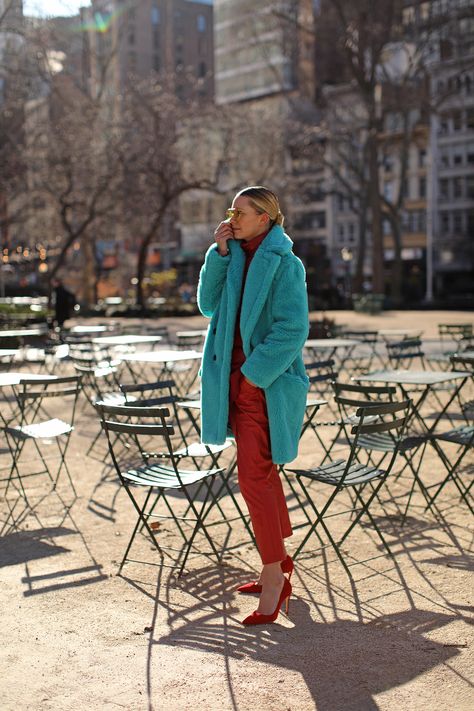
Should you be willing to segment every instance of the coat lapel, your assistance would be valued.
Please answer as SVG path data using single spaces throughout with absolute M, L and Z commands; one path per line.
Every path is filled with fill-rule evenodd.
M 248 271 L 242 305 L 240 321 L 240 327 L 244 351 L 247 356 L 250 349 L 250 338 L 261 313 L 271 287 L 274 275 L 281 261 L 281 256 L 273 252 L 262 250 L 257 250 Z
M 229 246 L 232 256 L 229 266 L 227 283 L 228 287 L 227 300 L 227 312 L 229 316 L 231 315 L 235 316 L 239 307 L 245 260 L 245 256 L 243 251 L 238 243 L 229 241 Z

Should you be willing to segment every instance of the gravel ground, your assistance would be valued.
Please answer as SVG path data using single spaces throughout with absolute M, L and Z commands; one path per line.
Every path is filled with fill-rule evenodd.
M 79 413 L 67 457 L 78 494 L 75 498 L 65 475 L 55 493 L 45 476 L 29 479 L 26 487 L 35 511 L 23 511 L 21 499 L 16 506 L 17 529 L 4 522 L 0 543 L 0 608 L 2 612 L 2 645 L 0 653 L 0 707 L 2 711 L 162 710 L 175 709 L 294 711 L 414 711 L 467 711 L 474 706 L 472 687 L 472 515 L 450 486 L 440 498 L 438 517 L 424 510 L 422 496 L 416 492 L 403 527 L 400 516 L 410 485 L 409 475 L 392 476 L 374 512 L 394 555 L 387 556 L 370 523 L 357 527 L 342 547 L 351 572 L 349 576 L 330 547 L 322 546 L 314 536 L 296 562 L 289 616 L 281 614 L 276 624 L 255 629 L 243 627 L 239 621 L 255 607 L 256 598 L 234 594 L 235 586 L 256 576 L 260 561 L 241 522 L 236 522 L 228 539 L 226 525 L 211 528 L 217 544 L 227 548 L 221 565 L 216 562 L 202 536 L 196 540 L 202 553 L 191 560 L 180 579 L 173 568 L 167 567 L 142 535 L 132 550 L 134 560 L 117 575 L 118 565 L 136 519 L 130 503 L 113 474 L 102 438 L 89 456 L 85 453 L 99 428 L 92 410 L 86 406 Z M 452 312 L 389 312 L 375 317 L 341 312 L 327 315 L 356 328 L 422 328 L 427 339 L 435 337 L 438 323 L 473 322 L 472 314 Z M 309 431 L 301 443 L 298 465 L 309 466 L 322 460 L 322 450 Z M 440 477 L 444 468 L 429 449 L 423 462 L 423 475 L 430 482 Z M 204 318 L 169 319 L 171 330 L 202 327 Z M 164 524 L 156 534 L 159 543 L 180 543 L 171 524 Z M 293 524 L 304 522 L 302 510 L 288 489 Z M 288 549 L 295 550 L 306 529 L 297 527 Z M 0 466 L 8 467 L 9 456 L 0 442 Z M 0 522 L 7 518 L 6 500 L 0 495 Z M 330 522 L 336 535 L 343 530 L 343 517 Z M 223 499 L 224 513 L 233 514 L 229 496 Z M 133 332 L 138 322 L 127 321 L 125 328 Z M 339 444 L 334 453 L 342 454 L 345 448 Z

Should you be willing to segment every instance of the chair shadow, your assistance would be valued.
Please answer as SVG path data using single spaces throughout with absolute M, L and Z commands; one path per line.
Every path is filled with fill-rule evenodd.
M 444 645 L 423 636 L 459 618 L 457 614 L 446 614 L 413 608 L 402 612 L 380 616 L 369 621 L 337 620 L 327 623 L 311 619 L 310 606 L 304 599 L 292 598 L 289 617 L 292 627 L 284 623 L 255 628 L 244 628 L 236 616 L 233 589 L 243 576 L 242 570 L 231 565 L 202 569 L 187 576 L 178 583 L 181 589 L 194 598 L 195 604 L 176 610 L 172 604 L 173 588 L 176 583 L 170 582 L 157 594 L 149 644 L 148 679 L 149 711 L 153 709 L 154 684 L 152 659 L 156 648 L 168 646 L 221 655 L 226 661 L 227 687 L 233 710 L 239 708 L 237 697 L 238 679 L 234 680 L 229 660 L 249 659 L 285 670 L 293 670 L 301 675 L 318 711 L 333 711 L 340 708 L 346 711 L 375 711 L 379 708 L 374 698 L 377 694 L 407 683 L 460 653 L 455 647 Z M 167 623 L 173 628 L 167 635 L 157 637 L 154 631 L 159 610 L 162 616 L 163 606 L 168 615 Z
M 63 527 L 52 527 L 54 528 L 14 532 L 0 538 L 0 567 L 4 567 L 23 563 L 69 552 L 69 549 L 52 542 L 50 539 L 61 536 L 76 534 L 76 531 Z

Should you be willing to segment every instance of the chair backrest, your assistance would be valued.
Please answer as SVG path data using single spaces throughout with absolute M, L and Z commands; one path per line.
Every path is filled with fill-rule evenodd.
M 331 383 L 337 380 L 337 374 L 334 369 L 335 361 L 331 359 L 327 360 L 317 361 L 305 364 L 306 371 L 310 384 L 310 389 L 318 389 L 317 383 Z
M 160 336 L 162 339 L 161 343 L 169 343 L 169 332 L 167 326 L 161 326 L 145 325 L 141 328 L 141 332 L 143 335 L 156 336 Z
M 343 336 L 345 338 L 352 338 L 358 340 L 362 343 L 368 344 L 372 345 L 377 343 L 378 339 L 378 330 L 352 330 L 344 329 Z
M 391 364 L 397 366 L 401 364 L 410 365 L 415 359 L 419 359 L 424 369 L 425 366 L 424 357 L 424 352 L 422 349 L 422 341 L 418 338 L 409 338 L 395 342 L 387 342 L 386 345 L 387 353 Z
M 81 376 L 66 376 L 62 377 L 49 377 L 30 379 L 23 377 L 18 387 L 16 395 L 20 410 L 21 424 L 33 422 L 37 416 L 53 418 L 57 416 L 57 399 L 60 398 L 69 403 L 68 414 L 61 410 L 61 419 L 68 418 L 71 425 L 74 419 L 77 401 L 82 385 Z M 45 401 L 54 400 L 51 406 L 55 410 L 50 412 Z
M 397 391 L 395 386 L 387 386 L 362 385 L 351 383 L 341 383 L 336 381 L 332 383 L 336 398 L 336 402 L 344 406 L 359 407 L 372 403 L 392 402 Z
M 177 332 L 176 337 L 176 345 L 178 349 L 183 350 L 187 350 L 198 349 L 202 348 L 204 341 L 205 336 L 201 333 L 193 333 Z
M 468 338 L 473 336 L 473 324 L 438 324 L 438 333 L 441 340 L 447 339 L 450 340 L 459 340 L 463 338 Z
M 178 472 L 178 462 L 173 453 L 171 437 L 174 433 L 174 428 L 167 420 L 170 414 L 168 408 L 144 406 L 146 407 L 123 405 L 110 405 L 99 401 L 94 405 L 100 417 L 102 427 L 107 437 L 109 451 L 118 474 L 122 480 L 119 462 L 119 453 L 117 449 L 119 445 L 119 438 L 111 435 L 126 435 L 129 444 L 128 459 L 135 458 L 141 464 L 148 464 L 150 459 L 169 459 L 175 471 Z M 130 452 L 130 444 L 135 444 L 135 452 Z M 153 440 L 150 447 L 150 436 Z
M 457 353 L 450 356 L 450 360 L 454 371 L 464 371 L 469 373 L 474 374 L 474 356 L 463 355 L 462 353 Z
M 146 405 L 151 406 L 170 404 L 175 404 L 180 399 L 176 393 L 176 385 L 173 379 L 158 381 L 147 383 L 120 384 L 120 389 L 124 396 L 128 406 L 137 407 Z M 136 399 L 132 400 L 131 396 Z

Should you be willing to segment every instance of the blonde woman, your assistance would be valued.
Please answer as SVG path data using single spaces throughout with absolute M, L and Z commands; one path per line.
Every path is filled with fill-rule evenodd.
M 238 587 L 240 593 L 260 593 L 258 609 L 242 621 L 246 625 L 264 624 L 276 620 L 283 601 L 289 602 L 293 564 L 285 549 L 285 539 L 291 536 L 292 530 L 277 466 L 295 459 L 304 414 L 308 384 L 302 357 L 302 349 L 308 334 L 308 308 L 304 266 L 292 251 L 292 242 L 283 229 L 284 220 L 277 197 L 270 189 L 260 186 L 243 188 L 235 197 L 225 219 L 215 230 L 215 243 L 209 248 L 200 275 L 198 290 L 198 302 L 201 313 L 211 319 L 204 349 L 202 372 L 202 441 L 218 445 L 226 440 L 229 425 L 236 440 L 239 487 L 248 508 L 262 564 L 260 579 Z

